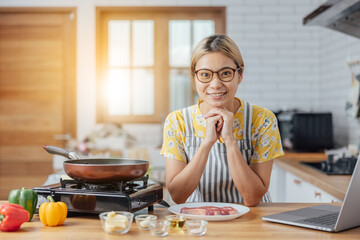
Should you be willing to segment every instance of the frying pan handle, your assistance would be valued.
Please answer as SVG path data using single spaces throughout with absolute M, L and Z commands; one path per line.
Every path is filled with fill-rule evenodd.
M 45 145 L 43 147 L 48 153 L 53 154 L 60 155 L 70 159 L 76 160 L 77 159 L 82 159 L 74 152 L 70 152 L 64 149 L 58 147 Z

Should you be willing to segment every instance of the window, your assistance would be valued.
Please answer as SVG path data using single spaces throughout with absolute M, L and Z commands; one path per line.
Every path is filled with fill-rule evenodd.
M 200 40 L 207 36 L 211 35 L 215 33 L 215 24 L 214 20 L 171 20 L 169 23 L 169 67 L 170 75 L 169 73 L 170 87 L 170 111 L 176 110 L 190 105 L 197 101 L 197 95 L 195 91 L 193 91 L 193 87 L 190 80 L 190 63 L 192 51 Z
M 154 113 L 154 30 L 154 24 L 152 20 L 136 20 L 132 21 L 126 20 L 110 20 L 108 23 L 108 50 L 107 87 L 106 92 L 108 107 L 108 113 L 110 116 L 125 115 L 132 115 L 136 116 L 143 115 L 153 115 Z
M 188 8 L 184 7 L 136 8 L 97 8 L 97 122 L 139 123 L 161 123 L 169 112 L 195 103 L 197 97 L 191 82 L 189 70 L 192 50 L 203 37 L 216 33 L 225 33 L 225 8 L 221 7 Z

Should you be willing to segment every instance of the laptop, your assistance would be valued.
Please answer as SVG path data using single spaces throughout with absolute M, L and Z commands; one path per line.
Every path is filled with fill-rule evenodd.
M 331 232 L 338 232 L 355 227 L 360 226 L 360 154 L 359 156 L 345 197 L 342 206 L 326 205 L 319 205 L 311 207 L 308 207 L 292 211 L 289 211 L 262 217 L 262 220 L 296 226 Z

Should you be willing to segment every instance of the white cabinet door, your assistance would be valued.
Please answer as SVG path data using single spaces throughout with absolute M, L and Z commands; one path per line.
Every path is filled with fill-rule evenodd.
M 341 202 L 340 200 L 326 192 L 289 172 L 286 172 L 286 202 L 313 202 L 322 203 Z
M 315 186 L 312 185 L 298 177 L 294 175 L 289 172 L 286 172 L 286 202 L 316 202 L 315 195 Z
M 326 192 L 320 189 L 316 189 L 315 191 L 317 192 L 315 192 L 316 198 L 320 201 L 318 202 L 327 203 L 332 203 L 337 202 L 335 203 L 339 203 L 343 202 L 341 200 Z
M 271 176 L 270 185 L 268 190 L 270 193 L 273 202 L 285 202 L 286 190 L 285 192 L 286 183 L 285 179 L 286 175 L 286 171 L 279 167 L 275 164 L 273 164 L 273 167 Z

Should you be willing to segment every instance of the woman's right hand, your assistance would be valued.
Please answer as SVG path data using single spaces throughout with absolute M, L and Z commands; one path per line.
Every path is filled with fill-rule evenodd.
M 208 112 L 210 113 L 205 114 L 204 117 L 206 121 L 206 135 L 204 141 L 212 145 L 215 143 L 220 136 L 221 131 L 223 124 L 223 119 L 221 115 Z

